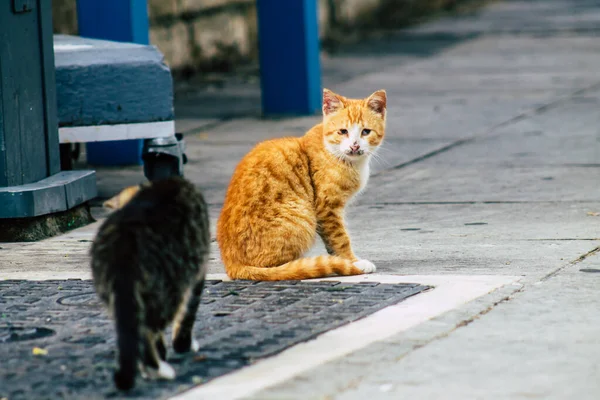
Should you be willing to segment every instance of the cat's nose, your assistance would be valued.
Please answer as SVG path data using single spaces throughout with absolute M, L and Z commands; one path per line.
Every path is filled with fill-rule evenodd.
M 357 153 L 360 149 L 360 145 L 357 143 L 354 144 L 350 146 L 350 150 L 354 153 Z

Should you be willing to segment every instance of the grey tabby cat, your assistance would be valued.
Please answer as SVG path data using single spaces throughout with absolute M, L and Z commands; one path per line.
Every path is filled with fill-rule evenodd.
M 126 203 L 121 202 L 119 209 L 112 213 L 102 225 L 91 248 L 93 281 L 98 295 L 115 319 L 119 354 L 119 369 L 113 377 L 118 389 L 127 390 L 134 386 L 139 363 L 142 374 L 168 379 L 175 378 L 175 371 L 166 361 L 165 328 L 173 321 L 173 345 L 175 352 L 181 353 L 198 350 L 198 344 L 192 337 L 192 330 L 203 287 L 206 270 L 205 264 L 210 246 L 209 222 L 206 204 L 200 192 L 189 182 L 182 178 L 177 177 L 154 182 L 146 186 L 124 189 L 129 193 Z

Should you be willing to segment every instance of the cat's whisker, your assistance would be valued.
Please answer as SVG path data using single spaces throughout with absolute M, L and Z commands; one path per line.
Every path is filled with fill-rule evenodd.
M 343 152 L 337 150 L 333 153 L 332 153 L 337 159 L 340 163 L 346 164 L 347 162 L 343 153 Z M 332 162 L 331 164 L 333 164 Z
M 344 161 L 341 157 L 341 156 L 336 153 L 331 152 L 332 156 L 336 159 L 325 159 L 326 165 L 329 168 L 335 168 L 337 167 L 337 162 L 341 162 L 342 164 Z
M 384 166 L 379 158 L 373 157 L 372 156 L 372 160 L 377 163 L 377 165 L 384 167 L 382 166 Z
M 372 155 L 373 159 L 375 159 L 389 164 L 389 163 L 385 157 L 380 154 L 376 153 L 378 152 L 373 152 Z
M 385 166 L 379 159 L 373 158 L 373 159 L 377 164 L 380 167 L 385 168 Z
M 346 163 L 347 161 L 343 153 L 339 152 L 337 158 L 338 156 L 339 161 L 343 163 Z
M 376 152 L 371 152 L 369 153 L 373 160 L 377 162 L 379 166 L 384 167 L 382 168 L 387 168 L 392 166 L 392 164 L 382 156 Z
M 383 151 L 388 152 L 394 151 L 392 150 L 387 147 L 385 143 L 381 143 L 377 149 L 377 152 Z

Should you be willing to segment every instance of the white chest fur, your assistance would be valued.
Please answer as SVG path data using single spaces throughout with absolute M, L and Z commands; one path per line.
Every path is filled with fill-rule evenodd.
M 366 186 L 368 182 L 370 173 L 369 157 L 364 157 L 364 159 L 357 165 L 360 179 L 360 185 L 359 192 L 363 191 L 363 190 Z
M 354 195 L 352 201 L 359 194 L 364 190 L 367 185 L 369 178 L 370 170 L 369 162 L 371 157 L 367 156 L 362 158 L 358 161 L 353 164 L 353 166 L 358 173 L 359 177 L 359 181 L 360 185 L 358 191 Z

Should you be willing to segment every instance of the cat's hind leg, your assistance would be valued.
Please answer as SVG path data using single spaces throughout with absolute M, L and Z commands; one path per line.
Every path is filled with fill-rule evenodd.
M 199 343 L 193 338 L 192 334 L 193 326 L 195 322 L 196 315 L 199 305 L 202 291 L 204 287 L 204 277 L 195 286 L 188 298 L 186 307 L 184 312 L 180 314 L 180 317 L 175 320 L 173 328 L 173 346 L 176 353 L 184 353 L 190 351 L 196 352 L 199 348 Z
M 176 373 L 173 367 L 165 361 L 159 360 L 158 364 L 158 368 L 150 368 L 146 366 L 142 366 L 142 372 L 141 376 L 145 379 L 154 380 L 158 379 L 171 380 L 175 379 Z
M 156 343 L 155 345 L 159 356 L 161 360 L 165 361 L 166 359 L 166 352 L 167 354 L 166 346 L 166 342 L 165 338 L 164 333 L 161 333 L 157 335 Z
M 142 375 L 144 378 L 157 379 L 164 379 L 171 380 L 175 378 L 176 374 L 174 369 L 166 362 L 162 358 L 158 343 L 161 342 L 164 350 L 164 342 L 161 341 L 162 333 L 149 332 L 145 335 L 144 348 L 144 355 L 143 360 Z M 166 357 L 166 348 L 164 353 Z
M 158 376 L 159 378 L 169 380 L 173 380 L 176 376 L 175 370 L 174 369 L 171 365 L 166 362 L 161 360 L 160 362 L 159 360 Z

